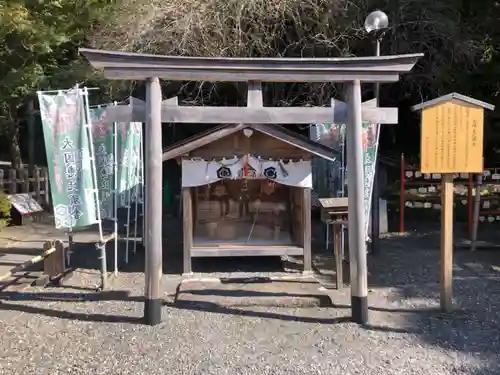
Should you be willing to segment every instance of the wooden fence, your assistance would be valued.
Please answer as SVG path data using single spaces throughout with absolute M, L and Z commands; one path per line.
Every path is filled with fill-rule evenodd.
M 51 207 L 50 189 L 49 184 L 48 169 L 45 167 L 34 167 L 31 173 L 27 168 L 19 170 L 13 169 L 0 169 L 0 190 L 8 194 L 13 194 L 26 193 L 31 195 L 46 209 L 50 209 Z
M 454 197 L 455 205 L 459 203 L 467 208 L 467 218 L 469 235 L 472 236 L 473 211 L 475 194 L 479 194 L 479 215 L 476 219 L 481 223 L 496 223 L 500 222 L 500 168 L 484 168 L 479 187 L 475 182 L 477 174 L 467 173 L 455 173 L 453 178 L 454 180 Z M 431 208 L 441 210 L 441 174 L 424 174 L 420 173 L 418 168 L 413 167 L 409 167 L 405 165 L 404 155 L 401 155 L 400 186 L 400 201 L 399 205 L 400 219 L 400 232 L 405 232 L 405 210 L 408 208 Z

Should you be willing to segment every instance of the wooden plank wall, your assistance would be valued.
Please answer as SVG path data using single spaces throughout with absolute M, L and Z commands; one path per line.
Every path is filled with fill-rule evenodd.
M 291 158 L 296 159 L 298 158 L 309 159 L 311 155 L 307 152 L 287 143 L 258 132 L 254 131 L 253 135 L 249 138 L 244 135 L 243 132 L 239 132 L 192 151 L 189 155 L 191 157 L 201 157 L 209 159 L 237 156 L 248 154 L 264 157 L 273 158 L 279 157 L 284 158 Z
M 303 246 L 303 234 L 304 230 L 303 221 L 303 215 L 302 211 L 303 207 L 303 198 L 302 189 L 298 188 L 292 188 L 291 190 L 292 208 L 293 206 L 292 219 L 292 239 L 294 243 L 300 246 Z

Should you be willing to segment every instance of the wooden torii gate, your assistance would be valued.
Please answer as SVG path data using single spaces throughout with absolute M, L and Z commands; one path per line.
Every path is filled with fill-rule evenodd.
M 363 202 L 362 120 L 380 124 L 397 122 L 397 108 L 363 108 L 361 97 L 361 82 L 398 82 L 400 74 L 409 72 L 423 54 L 350 58 L 227 58 L 167 56 L 86 49 L 79 49 L 93 67 L 102 70 L 107 79 L 146 80 L 146 105 L 141 107 L 132 105 L 127 109 L 110 109 L 110 119 L 116 121 L 125 120 L 146 121 L 145 150 L 146 179 L 145 206 L 146 234 L 145 238 L 146 254 L 144 319 L 146 324 L 155 325 L 161 322 L 162 295 L 160 285 L 162 274 L 162 209 L 157 203 L 162 201 L 162 122 L 176 123 L 259 124 L 305 124 L 343 122 L 347 123 L 347 162 L 350 172 L 348 176 L 349 204 L 349 239 L 351 278 L 351 299 L 352 317 L 355 322 L 365 325 L 368 321 L 367 284 L 367 267 Z M 247 107 L 207 107 L 177 106 L 175 100 L 162 105 L 160 79 L 180 81 L 248 82 Z M 348 93 L 345 108 L 337 111 L 327 107 L 264 107 L 261 82 L 342 82 L 346 84 Z

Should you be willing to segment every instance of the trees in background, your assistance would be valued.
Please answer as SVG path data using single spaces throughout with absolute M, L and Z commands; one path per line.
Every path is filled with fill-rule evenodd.
M 90 82 L 94 77 L 84 62 L 77 57 L 77 48 L 86 42 L 87 36 L 96 24 L 102 21 L 109 6 L 108 1 L 98 0 L 5 0 L 0 3 L 0 133 L 9 140 L 11 161 L 14 168 L 22 168 L 22 162 L 19 138 L 20 123 L 27 115 L 28 101 L 34 99 L 35 90 L 55 88 L 68 88 L 78 83 Z
M 98 47 L 156 53 L 198 56 L 302 56 L 313 57 L 367 55 L 373 54 L 372 42 L 363 27 L 364 18 L 371 10 L 379 8 L 388 13 L 391 26 L 384 38 L 383 54 L 396 54 L 424 52 L 426 56 L 414 73 L 405 77 L 403 83 L 405 91 L 399 95 L 413 95 L 419 99 L 423 96 L 436 95 L 450 87 L 460 86 L 468 73 L 476 70 L 495 49 L 498 36 L 491 33 L 497 28 L 498 12 L 496 2 L 489 0 L 474 2 L 463 0 L 395 0 L 389 1 L 345 0 L 192 0 L 183 2 L 172 0 L 128 0 L 116 5 L 109 23 L 104 23 L 92 39 L 92 43 Z
M 16 166 L 20 164 L 19 141 L 19 123 L 25 114 L 26 100 L 38 89 L 71 87 L 76 83 L 101 86 L 104 97 L 115 88 L 95 75 L 77 56 L 77 47 L 84 45 L 108 49 L 195 56 L 284 56 L 291 57 L 364 56 L 373 54 L 373 38 L 365 33 L 363 23 L 365 16 L 375 8 L 383 9 L 389 16 L 391 26 L 384 37 L 382 54 L 395 54 L 424 52 L 425 56 L 412 73 L 404 76 L 400 82 L 382 87 L 382 104 L 406 108 L 411 104 L 453 91 L 457 91 L 494 103 L 499 89 L 500 67 L 496 58 L 500 50 L 499 6 L 492 0 L 309 0 L 118 0 L 6 0 L 0 3 L 0 129 L 11 138 L 11 159 Z M 272 105 L 324 105 L 342 88 L 333 84 L 305 84 L 281 84 L 265 85 L 266 99 Z M 184 102 L 242 104 L 246 91 L 237 84 L 188 83 L 170 88 L 173 94 L 180 94 Z M 401 118 L 411 117 L 404 110 L 399 112 Z M 367 98 L 371 88 L 365 85 Z

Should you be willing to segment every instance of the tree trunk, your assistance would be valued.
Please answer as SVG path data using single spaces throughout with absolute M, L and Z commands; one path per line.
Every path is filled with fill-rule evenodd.
M 7 107 L 6 119 L 7 121 L 7 131 L 8 141 L 10 145 L 10 159 L 12 167 L 17 170 L 23 169 L 23 165 L 20 146 L 19 117 L 18 111 L 19 107 L 18 103 L 14 102 L 10 102 Z
M 20 146 L 20 141 L 18 121 L 15 119 L 11 118 L 11 120 L 9 123 L 9 129 L 8 134 L 10 145 L 10 156 L 12 167 L 17 170 L 23 169 L 23 165 Z

